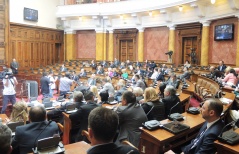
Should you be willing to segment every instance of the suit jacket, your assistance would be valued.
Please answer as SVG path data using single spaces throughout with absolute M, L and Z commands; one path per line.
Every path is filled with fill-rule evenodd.
M 164 102 L 165 112 L 165 117 L 169 117 L 168 116 L 170 113 L 170 109 L 171 111 L 171 115 L 173 113 L 181 113 L 183 112 L 183 108 L 181 103 L 178 104 L 178 105 L 171 110 L 172 109 L 171 108 L 179 102 L 180 102 L 180 98 L 179 100 L 178 96 L 174 95 L 172 96 L 168 96 L 162 99 L 163 104 Z
M 62 72 L 66 72 L 68 70 L 65 66 L 64 68 L 60 67 L 60 71 Z
M 130 154 L 139 154 L 138 150 L 137 150 L 130 146 L 126 145 L 118 145 L 114 143 L 110 143 L 106 144 L 103 144 L 94 146 L 90 148 L 87 152 L 87 154 L 126 154 L 130 152 Z
M 115 64 L 111 64 L 110 67 L 112 68 L 116 68 L 116 65 Z
M 57 124 L 53 121 L 49 124 L 49 122 L 48 121 L 44 121 L 42 122 L 33 122 L 22 126 L 18 126 L 16 129 L 15 135 L 13 139 L 12 144 L 13 149 L 15 149 L 15 151 L 18 147 L 20 151 L 20 154 L 24 154 L 32 152 L 32 147 L 33 149 L 35 145 L 33 144 L 37 143 L 37 140 L 49 137 L 51 137 L 55 134 L 58 134 L 58 128 Z M 40 135 L 36 140 L 36 138 L 40 133 Z M 45 129 L 42 133 L 40 132 L 44 129 Z
M 135 66 L 136 64 L 136 68 L 137 66 L 141 67 L 143 65 L 139 62 L 136 62 Z
M 88 83 L 91 87 L 91 85 L 96 85 L 96 79 L 90 78 L 88 79 Z
M 157 77 L 156 76 L 156 81 L 164 81 L 164 75 L 161 71 L 160 75 L 159 73 Z
M 124 87 L 120 89 L 115 93 L 114 98 L 116 100 L 117 100 L 117 96 L 122 96 L 125 91 L 127 91 L 127 89 L 128 88 Z
M 104 74 L 104 69 L 103 68 L 99 70 L 98 71 L 97 69 L 95 74 L 100 74 L 100 75 Z
M 223 66 L 218 66 L 218 70 L 221 72 L 225 72 L 223 71 L 228 67 L 225 65 L 221 65 Z
M 195 147 L 196 148 L 191 149 L 194 143 L 193 142 L 194 140 L 188 145 L 182 148 L 182 151 L 186 154 L 214 154 L 216 151 L 216 149 L 214 145 L 214 141 L 216 140 L 218 136 L 221 132 L 223 127 L 224 127 L 224 123 L 219 118 L 219 120 L 206 130 L 205 134 L 200 138 Z M 198 138 L 202 132 L 202 131 L 206 129 L 207 125 L 207 122 L 205 122 L 203 126 L 201 128 L 196 138 Z
M 113 95 L 114 97 L 114 92 L 115 94 L 114 89 L 114 88 L 112 84 L 108 82 L 104 84 L 106 85 L 103 86 L 103 89 L 99 90 L 101 91 L 99 92 L 108 91 L 109 95 Z
M 102 67 L 106 68 L 104 67 L 108 67 L 108 66 L 107 62 L 102 62 L 101 66 L 102 64 Z
M 165 119 L 165 111 L 164 104 L 158 100 L 155 100 L 155 101 L 144 103 L 141 105 L 147 115 L 148 120 L 156 120 L 160 121 Z
M 138 147 L 140 137 L 141 133 L 140 129 L 139 129 L 145 121 L 147 121 L 147 117 L 142 107 L 135 103 L 129 103 L 128 106 L 122 106 L 118 107 L 116 112 L 118 113 L 119 119 L 119 124 L 120 128 L 119 133 L 117 140 L 117 143 L 121 142 L 121 141 L 126 139 L 130 142 L 135 146 Z M 135 114 L 136 113 L 138 114 Z
M 47 76 L 43 76 L 45 77 L 42 77 L 40 81 L 41 85 L 41 93 L 44 94 L 49 94 L 49 88 L 50 80 Z
M 83 73 L 79 73 L 79 77 L 86 77 L 87 75 L 87 73 L 85 72 Z
M 187 71 L 186 71 L 181 75 L 179 76 L 181 80 L 182 79 L 189 79 L 190 77 L 190 73 Z
M 94 69 L 96 69 L 97 65 L 94 63 L 92 64 L 91 62 L 90 66 Z
M 71 79 L 75 81 L 78 81 L 79 79 L 78 75 L 74 75 L 76 76 L 72 76 Z
M 11 62 L 11 64 L 10 65 L 12 70 L 14 70 L 18 69 L 19 65 L 19 63 L 17 62 Z
M 69 118 L 70 118 L 73 124 L 80 124 L 80 127 L 76 138 L 76 142 L 79 141 L 80 141 L 84 139 L 82 135 L 81 134 L 82 130 L 87 130 L 88 128 L 88 117 L 90 112 L 95 108 L 100 106 L 101 105 L 92 102 L 88 102 L 86 105 L 82 105 L 75 113 L 70 114 Z

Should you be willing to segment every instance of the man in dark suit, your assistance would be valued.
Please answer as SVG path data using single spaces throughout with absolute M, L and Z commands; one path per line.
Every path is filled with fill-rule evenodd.
M 137 74 L 141 76 L 144 76 L 145 75 L 145 71 L 140 68 L 142 67 L 138 66 L 137 67 Z
M 81 78 L 82 77 L 87 77 L 87 73 L 86 73 L 85 69 L 82 68 L 78 76 Z
M 110 63 L 110 66 L 108 67 L 112 68 L 116 68 L 116 66 L 112 60 Z
M 79 80 L 79 76 L 75 74 L 77 73 L 74 71 L 73 70 L 71 77 L 72 80 L 77 81 Z
M 109 109 L 100 107 L 97 107 L 91 111 L 88 119 L 89 123 L 88 131 L 91 142 L 92 147 L 87 151 L 87 154 L 128 154 L 126 153 L 135 154 L 140 154 L 137 150 L 130 146 L 126 145 L 118 145 L 114 143 L 113 142 L 114 137 L 116 134 L 118 126 L 118 123 L 119 119 L 117 114 L 113 111 Z
M 1 154 L 11 154 L 12 148 L 11 146 L 12 132 L 10 128 L 8 128 L 8 126 L 1 123 L 0 124 L 0 150 Z
M 143 82 L 141 78 L 140 80 L 140 76 L 136 74 L 134 77 L 136 84 L 135 83 L 134 87 L 139 87 L 143 89 L 143 92 L 145 90 L 146 86 L 144 82 Z
M 155 61 L 151 61 L 149 64 L 149 66 L 153 71 L 155 67 L 157 67 L 155 63 L 153 62 Z
M 94 69 L 96 69 L 97 65 L 94 61 L 95 60 L 92 60 L 90 66 Z
M 201 112 L 202 116 L 206 121 L 202 127 L 201 128 L 197 136 L 194 140 L 192 140 L 190 144 L 182 148 L 183 153 L 186 154 L 212 154 L 216 153 L 216 149 L 214 145 L 214 141 L 216 140 L 218 136 L 221 132 L 224 126 L 224 124 L 220 118 L 220 116 L 223 110 L 223 106 L 222 103 L 215 99 L 209 99 L 207 100 L 206 100 L 201 109 Z
M 188 72 L 188 68 L 186 67 L 183 68 L 184 73 L 181 75 L 179 75 L 179 77 L 181 80 L 186 79 L 190 79 L 190 73 Z
M 81 134 L 82 130 L 87 130 L 88 126 L 88 118 L 90 111 L 99 106 L 99 104 L 96 104 L 94 101 L 94 93 L 89 91 L 85 93 L 84 96 L 86 103 L 86 104 L 80 107 L 77 111 L 77 112 L 71 114 L 69 117 L 71 120 L 73 124 L 80 124 L 79 128 L 78 133 L 75 140 L 76 142 L 84 140 L 84 138 Z
M 32 152 L 32 148 L 35 148 L 37 141 L 44 138 L 51 137 L 56 134 L 58 134 L 58 128 L 57 124 L 53 121 L 46 121 L 46 111 L 44 107 L 40 106 L 34 106 L 33 108 L 32 106 L 29 112 L 29 119 L 30 123 L 22 126 L 18 126 L 16 129 L 15 135 L 12 142 L 12 146 L 15 152 L 19 147 L 19 152 L 20 154 L 24 154 Z
M 104 60 L 101 64 L 103 68 L 107 68 L 108 67 L 108 63 L 105 61 Z
M 45 97 L 50 97 L 49 92 L 50 94 L 49 87 L 50 83 L 51 83 L 49 78 L 48 77 L 46 72 L 43 72 L 43 76 L 40 81 L 41 87 L 41 93 L 45 99 Z
M 91 78 L 88 79 L 87 84 L 89 86 L 96 85 L 96 83 L 95 74 L 93 74 L 92 73 Z
M 118 58 L 115 58 L 114 63 L 114 64 L 117 68 L 120 64 L 119 60 L 116 59 Z
M 118 89 L 114 96 L 114 99 L 118 101 L 119 101 L 118 98 L 118 97 L 122 96 L 125 91 L 127 91 L 127 88 L 126 88 L 124 83 L 120 82 L 118 82 L 117 85 L 117 89 Z
M 156 78 L 156 81 L 160 81 L 160 82 L 164 81 L 164 73 L 163 75 L 162 69 L 158 69 L 158 74 Z
M 102 66 L 98 66 L 98 67 L 95 74 L 103 75 L 104 73 L 104 68 L 103 70 Z
M 67 70 L 67 69 L 63 63 L 61 67 L 60 68 L 61 73 L 62 72 L 66 72 Z
M 136 67 L 140 66 L 138 67 L 142 67 L 142 65 L 138 60 L 135 65 Z
M 139 127 L 141 127 L 144 122 L 148 120 L 146 115 L 144 111 L 140 105 L 136 103 L 136 97 L 132 92 L 128 91 L 127 91 L 123 93 L 122 98 L 122 106 L 118 107 L 116 112 L 118 113 L 120 126 L 119 134 L 117 140 L 118 143 L 122 142 L 123 140 L 127 140 L 133 144 L 134 146 L 138 147 L 140 135 L 141 135 L 141 131 L 140 131 Z
M 164 91 L 164 98 L 162 100 L 163 104 L 164 102 L 165 112 L 165 117 L 168 117 L 168 115 L 174 113 L 181 113 L 183 112 L 183 108 L 181 103 L 180 103 L 176 106 L 171 110 L 172 109 L 171 108 L 179 102 L 180 102 L 180 100 L 178 96 L 176 94 L 176 89 L 172 86 L 170 85 L 166 87 Z M 171 112 L 170 114 L 170 109 L 171 111 Z
M 214 78 L 218 78 L 219 76 L 219 78 L 223 76 L 223 72 L 222 72 L 218 70 L 216 70 L 214 66 L 211 66 L 210 69 L 210 73 L 206 75 L 209 77 Z
M 224 72 L 224 70 L 228 67 L 223 63 L 225 62 L 221 60 L 220 62 L 219 60 L 219 64 L 218 69 L 220 72 Z
M 17 59 L 13 59 L 13 60 L 10 65 L 13 72 L 13 74 L 18 74 L 19 63 L 15 60 Z
M 169 77 L 169 80 L 165 81 L 167 82 L 162 82 L 159 87 L 161 94 L 165 93 L 164 92 L 165 87 L 166 89 L 166 86 L 170 85 L 174 87 L 176 89 L 178 89 L 180 82 L 181 81 L 177 80 L 176 76 L 173 72 Z

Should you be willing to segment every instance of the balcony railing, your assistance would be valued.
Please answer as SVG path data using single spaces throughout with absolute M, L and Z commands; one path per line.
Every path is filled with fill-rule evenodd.
M 115 2 L 124 1 L 128 1 L 126 0 L 64 0 L 64 5 L 70 5 L 81 4 L 96 3 L 108 3 Z

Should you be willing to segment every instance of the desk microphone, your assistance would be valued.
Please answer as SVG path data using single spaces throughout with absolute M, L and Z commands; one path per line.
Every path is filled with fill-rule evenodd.
M 180 121 L 184 120 L 182 115 L 179 113 L 175 113 L 171 114 L 173 108 L 174 108 L 181 102 L 179 102 L 173 106 L 170 110 L 168 117 L 168 119 L 172 121 L 175 120 Z
M 35 139 L 33 143 L 34 143 L 33 148 L 32 149 L 34 154 L 37 154 L 37 147 L 36 143 L 37 145 L 37 140 L 38 138 L 49 125 L 50 125 L 52 121 L 51 119 L 48 123 L 42 130 Z

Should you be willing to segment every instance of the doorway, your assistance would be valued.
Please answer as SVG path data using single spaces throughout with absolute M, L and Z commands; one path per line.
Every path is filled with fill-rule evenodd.
M 200 53 L 198 53 L 198 45 L 197 36 L 193 36 L 195 37 L 183 37 L 182 52 L 182 64 L 184 64 L 187 59 L 191 64 L 198 64 L 199 61 L 199 57 Z
M 135 61 L 134 50 L 133 39 L 129 39 L 131 40 L 120 40 L 119 53 L 119 60 L 123 62 L 124 61 L 128 60 L 133 61 Z

